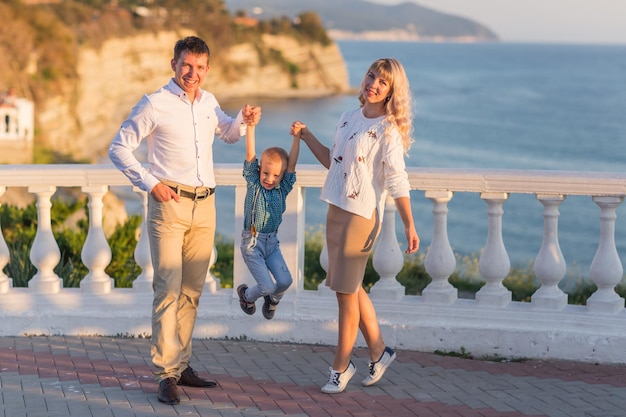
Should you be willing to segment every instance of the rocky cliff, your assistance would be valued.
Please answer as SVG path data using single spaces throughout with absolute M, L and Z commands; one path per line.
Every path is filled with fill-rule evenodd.
M 50 97 L 36 113 L 39 143 L 61 154 L 66 154 L 87 162 L 96 162 L 105 158 L 107 147 L 122 122 L 143 94 L 153 92 L 166 83 L 172 75 L 170 64 L 174 43 L 182 35 L 172 32 L 163 32 L 155 34 L 144 34 L 129 38 L 108 40 L 98 49 L 83 48 L 79 54 L 79 82 L 68 87 L 64 96 Z M 258 44 L 240 44 L 216 55 L 213 45 L 211 67 L 204 88 L 214 93 L 222 104 L 232 99 L 241 99 L 251 102 L 262 97 L 283 97 L 322 96 L 347 92 L 349 88 L 347 68 L 337 45 L 303 44 L 292 38 L 281 36 L 265 35 Z

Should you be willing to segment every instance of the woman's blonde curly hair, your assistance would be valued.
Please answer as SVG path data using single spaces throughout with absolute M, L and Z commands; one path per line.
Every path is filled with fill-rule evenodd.
M 402 64 L 397 60 L 393 58 L 385 58 L 374 61 L 365 74 L 364 81 L 370 71 L 374 71 L 380 74 L 381 77 L 389 82 L 390 88 L 390 94 L 384 105 L 386 115 L 385 119 L 388 123 L 385 132 L 387 133 L 395 127 L 400 133 L 405 152 L 408 152 L 413 142 L 412 133 L 413 135 L 413 113 L 412 108 L 413 102 L 409 82 Z M 363 107 L 365 100 L 362 90 L 358 98 Z

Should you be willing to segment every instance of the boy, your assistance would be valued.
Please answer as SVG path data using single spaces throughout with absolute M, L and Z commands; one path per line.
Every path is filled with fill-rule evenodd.
M 289 270 L 281 253 L 276 231 L 282 220 L 282 215 L 286 208 L 286 197 L 291 191 L 296 180 L 295 168 L 299 152 L 299 132 L 293 135 L 290 153 L 279 147 L 270 147 L 262 152 L 260 165 L 256 157 L 255 146 L 255 127 L 247 125 L 246 134 L 246 159 L 244 163 L 243 175 L 247 182 L 244 213 L 244 226 L 242 234 L 241 249 L 244 261 L 257 283 L 253 288 L 243 284 L 237 288 L 241 309 L 248 315 L 254 314 L 256 310 L 255 301 L 261 297 L 265 298 L 262 310 L 263 316 L 269 320 L 273 318 L 279 301 L 293 281 Z

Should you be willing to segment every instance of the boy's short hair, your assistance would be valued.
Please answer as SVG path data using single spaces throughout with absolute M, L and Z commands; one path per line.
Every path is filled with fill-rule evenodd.
M 286 150 L 280 147 L 269 147 L 262 152 L 261 159 L 266 158 L 269 160 L 274 161 L 280 159 L 283 164 L 283 169 L 286 170 L 288 165 L 288 154 Z

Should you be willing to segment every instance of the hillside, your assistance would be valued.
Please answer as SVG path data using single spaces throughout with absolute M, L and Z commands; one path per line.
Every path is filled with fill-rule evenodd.
M 303 0 L 223 0 L 233 15 L 244 10 L 248 15 L 265 19 L 287 15 L 296 16 L 304 11 L 313 11 L 319 15 L 330 36 L 336 39 L 347 38 L 388 39 L 392 37 L 409 40 L 466 41 L 497 41 L 498 37 L 493 31 L 481 24 L 469 19 L 444 13 L 409 2 L 397 5 L 381 5 L 362 0 L 318 0 L 314 2 Z M 253 13 L 255 7 L 262 7 L 262 13 Z
M 105 154 L 107 146 L 134 103 L 145 93 L 153 92 L 167 82 L 172 75 L 170 63 L 174 42 L 184 34 L 198 34 L 209 43 L 211 50 L 211 70 L 205 85 L 222 103 L 230 99 L 265 97 L 300 97 L 339 94 L 349 90 L 349 82 L 346 66 L 338 46 L 329 39 L 318 17 L 312 13 L 301 13 L 299 25 L 286 18 L 247 26 L 237 23 L 224 9 L 223 0 L 187 0 L 184 4 L 166 0 L 153 0 L 150 7 L 138 7 L 144 0 L 126 0 L 114 3 L 104 0 L 63 1 L 50 3 L 46 0 L 27 5 L 17 2 L 0 2 L 0 14 L 4 19 L 0 29 L 0 51 L 10 59 L 0 62 L 0 92 L 14 85 L 18 95 L 35 103 L 35 162 L 54 162 L 97 161 Z

